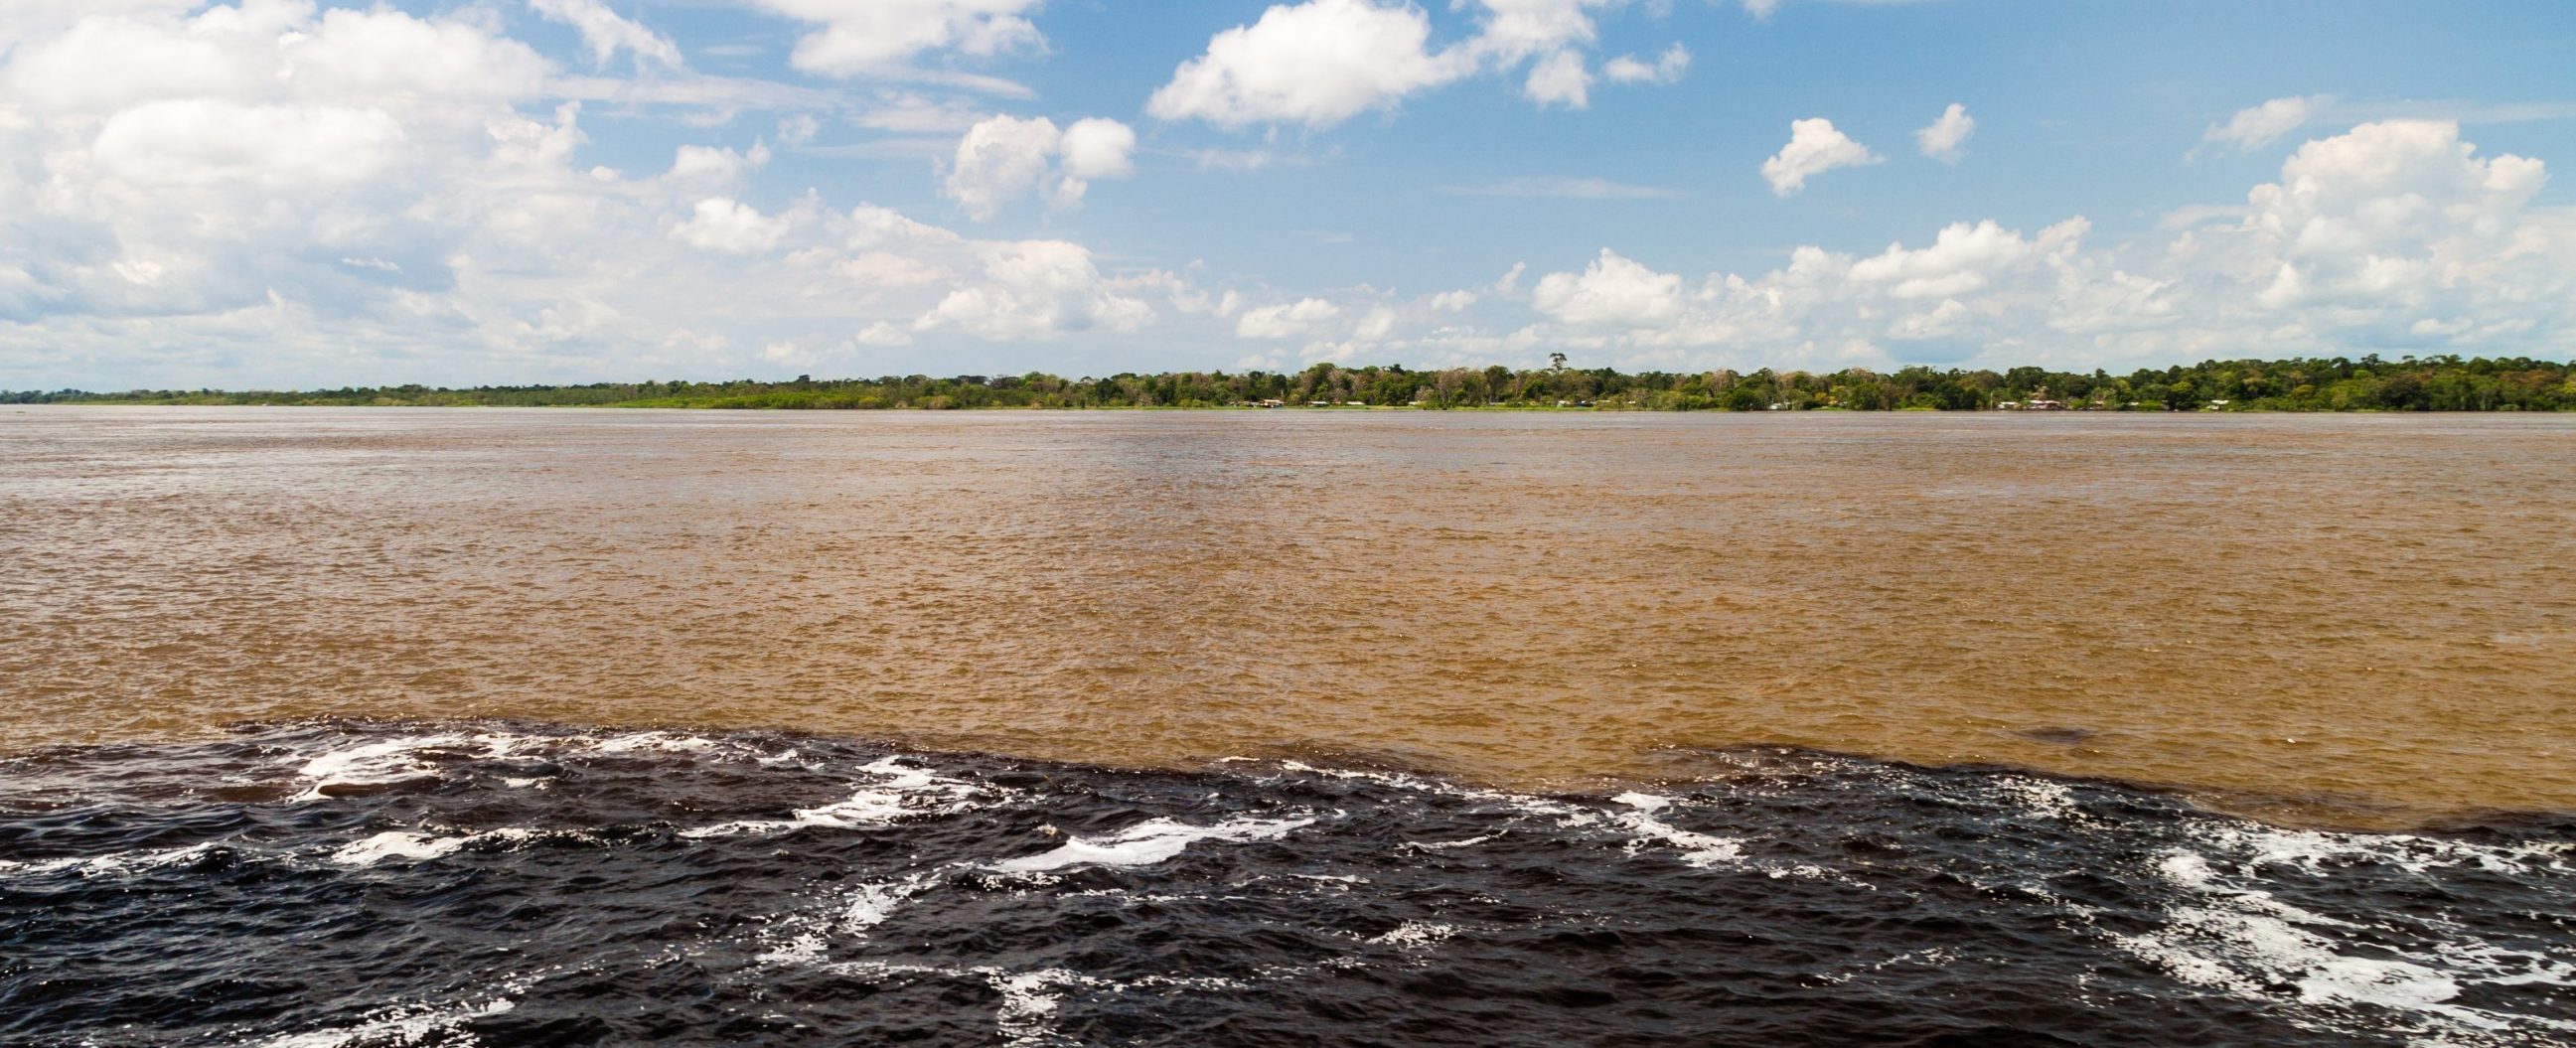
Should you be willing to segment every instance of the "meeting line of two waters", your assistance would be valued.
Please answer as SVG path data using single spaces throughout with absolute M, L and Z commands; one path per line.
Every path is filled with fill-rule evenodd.
M 2576 422 L 2554 418 L 1756 416 L 1363 413 L 838 414 L 40 409 L 0 417 L 0 683 L 1 1040 L 52 1043 L 498 1044 L 683 1040 L 981 1043 L 2529 1043 L 2576 1040 L 2568 899 L 2576 882 L 2576 588 L 2564 584 L 2576 500 Z

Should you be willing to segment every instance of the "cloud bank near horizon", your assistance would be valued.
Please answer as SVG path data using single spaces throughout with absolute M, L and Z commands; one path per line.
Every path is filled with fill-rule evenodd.
M 1711 264 L 1746 247 L 1694 253 L 1640 234 L 1521 247 L 1508 224 L 1467 247 L 1427 241 L 1404 249 L 1458 255 L 1443 278 L 1337 263 L 1333 188 L 1343 168 L 1364 176 L 1368 192 L 1550 223 L 1568 207 L 1658 209 L 1753 208 L 1833 208 L 1864 191 L 1904 200 L 1909 185 L 2002 176 L 1990 110 L 1946 97 L 1890 97 L 1905 124 L 1816 110 L 1719 150 L 1741 165 L 1682 188 L 1660 173 L 1591 169 L 1581 152 L 1472 156 L 1445 170 L 1373 170 L 1334 144 L 1364 124 L 1395 135 L 1473 104 L 1528 122 L 1649 121 L 1708 66 L 1649 5 L 1606 0 L 1475 0 L 1445 12 L 1378 0 L 1284 2 L 1208 28 L 1194 54 L 1108 54 L 1159 87 L 1058 103 L 1013 71 L 1078 45 L 1052 23 L 1086 16 L 1024 0 L 743 0 L 723 18 L 785 41 L 752 76 L 728 67 L 728 44 L 595 0 L 426 11 L 281 0 L 42 0 L 0 18 L 0 387 L 303 384 L 406 380 L 461 382 L 762 374 L 1071 369 L 1128 355 L 1146 367 L 1292 368 L 1317 359 L 1443 365 L 1533 361 L 1560 350 L 1631 368 L 2019 363 L 2117 367 L 2209 357 L 2411 351 L 2564 357 L 2576 352 L 2576 210 L 2551 200 L 2548 160 L 2480 147 L 2456 119 L 2332 119 L 2342 105 L 2324 92 L 2254 101 L 2167 152 L 2185 167 L 2277 151 L 2278 163 L 2224 195 L 2161 206 L 2165 220 L 2111 235 L 2081 211 L 2023 223 L 1972 210 L 1882 223 L 1880 251 L 1795 241 L 1756 266 Z M 1245 211 L 1288 208 L 1311 249 L 1269 271 L 1203 260 Z M 1801 12 L 1751 4 L 1732 32 L 1773 32 Z M 1875 149 L 1863 140 L 1908 136 L 1916 149 Z M 1207 156 L 1263 158 L 1228 170 Z

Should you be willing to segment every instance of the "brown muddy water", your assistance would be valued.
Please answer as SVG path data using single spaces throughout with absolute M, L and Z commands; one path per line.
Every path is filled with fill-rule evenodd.
M 932 749 L 1152 768 L 1194 767 L 1224 756 L 1312 756 L 1423 769 L 1516 789 L 1699 773 L 1704 750 L 1775 743 L 1933 765 L 1998 764 L 2188 788 L 2207 803 L 2286 821 L 2394 827 L 2483 810 L 2576 810 L 2576 417 L 1675 415 L 1355 413 L 832 414 L 603 411 L 25 408 L 0 415 L 0 749 L 200 737 L 245 719 L 507 717 L 579 725 L 794 729 Z

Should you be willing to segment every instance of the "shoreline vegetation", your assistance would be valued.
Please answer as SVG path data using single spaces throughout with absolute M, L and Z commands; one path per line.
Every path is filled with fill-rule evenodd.
M 1897 410 L 2357 411 L 2576 411 L 2576 368 L 2565 362 L 2520 358 L 2380 357 L 2215 361 L 2114 375 L 2018 367 L 2003 371 L 1909 367 L 1897 370 L 1641 372 L 1569 368 L 1559 353 L 1549 368 L 1517 369 L 1502 366 L 1416 370 L 1397 365 L 1350 368 L 1322 362 L 1296 372 L 1173 372 L 1066 378 L 1040 372 L 1003 376 L 891 376 L 869 379 L 695 382 L 677 381 L 442 388 L 414 385 L 305 390 L 2 391 L 0 404 L 260 406 L 586 407 L 819 410 L 1356 408 L 1686 411 Z

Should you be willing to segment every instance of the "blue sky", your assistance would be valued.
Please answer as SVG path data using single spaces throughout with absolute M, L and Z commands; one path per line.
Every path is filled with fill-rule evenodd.
M 2576 341 L 2576 191 L 2555 176 L 2576 158 L 2576 6 L 2560 3 L 1505 0 L 1119 4 L 1078 0 L 534 0 L 346 5 L 289 0 L 22 0 L 0 20 L 0 388 L 562 381 L 687 376 L 1294 368 L 1316 360 L 1437 366 L 1536 363 L 1553 351 L 1628 368 L 2150 365 L 2245 354 L 2449 352 L 2569 357 Z M 1918 139 L 1949 111 L 1946 149 Z

